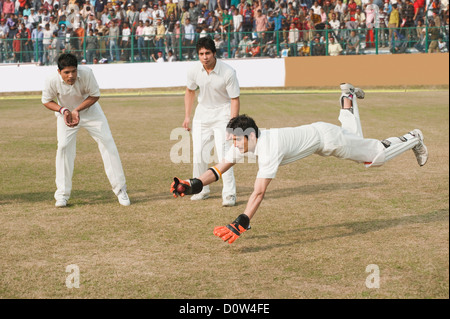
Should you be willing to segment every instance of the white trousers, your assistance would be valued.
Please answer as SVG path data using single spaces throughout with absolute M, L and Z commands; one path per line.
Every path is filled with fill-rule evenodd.
M 333 156 L 358 162 L 363 163 L 368 167 L 375 166 L 381 166 L 387 161 L 416 146 L 419 142 L 419 138 L 408 133 L 400 138 L 396 137 L 392 137 L 388 139 L 392 145 L 386 148 L 380 140 L 367 138 L 363 137 L 356 97 L 353 99 L 353 113 L 345 109 L 341 109 L 339 119 L 341 123 L 341 127 L 332 124 L 321 122 L 311 124 L 317 128 L 322 139 L 323 147 L 316 153 L 323 156 Z
M 76 127 L 70 128 L 65 124 L 63 116 L 59 113 L 55 113 L 57 117 L 57 136 L 58 144 L 56 158 L 56 183 L 57 189 L 54 195 L 56 200 L 63 199 L 68 200 L 70 196 L 72 187 L 72 179 L 76 154 L 76 137 L 80 128 L 85 128 L 91 136 L 97 143 L 102 157 L 106 174 L 112 187 L 113 192 L 117 195 L 122 188 L 126 188 L 126 181 L 118 151 L 113 138 L 106 118 L 99 104 L 97 103 L 89 108 L 80 112 L 80 122 Z
M 202 115 L 205 112 L 212 112 L 205 109 L 199 109 L 198 106 L 193 121 L 192 128 L 193 150 L 193 177 L 197 178 L 203 174 L 214 161 L 211 155 L 214 148 L 217 156 L 217 161 L 220 162 L 231 147 L 232 142 L 226 139 L 226 127 L 230 119 L 229 110 L 225 110 L 220 111 L 215 115 L 208 114 L 207 116 Z M 236 195 L 236 186 L 233 167 L 222 175 L 223 186 L 222 193 L 223 200 L 229 195 Z M 210 193 L 210 188 L 208 186 L 203 187 L 202 193 Z

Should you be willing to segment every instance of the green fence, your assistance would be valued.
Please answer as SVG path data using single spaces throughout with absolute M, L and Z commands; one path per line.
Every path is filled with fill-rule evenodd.
M 199 37 L 210 36 L 216 40 L 217 54 L 221 58 L 268 57 L 303 56 L 326 56 L 330 55 L 381 54 L 448 52 L 449 42 L 448 27 L 433 27 L 424 26 L 409 28 L 391 28 L 322 30 L 300 31 L 284 30 L 260 33 L 254 32 L 236 32 L 189 34 L 173 34 L 167 33 L 162 37 L 144 37 L 133 34 L 129 37 L 114 37 L 102 36 L 66 37 L 36 40 L 30 39 L 0 39 L 0 63 L 18 63 L 37 62 L 48 65 L 54 63 L 61 52 L 69 52 L 75 54 L 80 61 L 85 60 L 89 63 L 98 63 L 103 61 L 132 63 L 137 62 L 155 62 L 160 54 L 167 60 L 170 55 L 174 56 L 177 61 L 197 60 L 195 44 Z M 291 43 L 290 38 L 299 39 Z

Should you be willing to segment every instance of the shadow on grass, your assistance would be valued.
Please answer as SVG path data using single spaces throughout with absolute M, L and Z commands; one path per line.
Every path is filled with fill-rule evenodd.
M 313 227 L 308 227 L 297 229 L 282 231 L 275 233 L 270 233 L 266 235 L 258 235 L 246 238 L 246 240 L 255 240 L 277 236 L 296 235 L 301 234 L 299 239 L 297 236 L 294 241 L 287 243 L 281 243 L 277 242 L 270 245 L 255 247 L 248 247 L 242 248 L 242 252 L 255 252 L 305 243 L 312 243 L 329 239 L 333 239 L 340 238 L 373 232 L 398 226 L 404 225 L 423 224 L 435 222 L 449 221 L 449 209 L 447 208 L 420 215 L 415 215 L 403 216 L 398 218 L 378 220 L 361 221 Z M 302 237 L 306 237 L 303 241 Z
M 384 183 L 330 183 L 324 184 L 305 185 L 297 187 L 287 188 L 280 188 L 267 191 L 266 199 L 275 198 L 282 198 L 297 195 L 307 195 L 323 193 L 342 190 L 351 190 L 370 187 L 374 187 Z M 102 204 L 117 200 L 113 192 L 108 190 L 100 190 L 95 192 L 80 190 L 73 190 L 69 204 L 70 206 L 77 205 Z M 12 202 L 29 202 L 33 203 L 50 201 L 54 201 L 53 191 L 47 191 L 45 192 L 40 192 L 11 194 L 1 195 L 0 200 L 0 206 L 8 204 Z M 150 193 L 145 189 L 129 189 L 128 193 L 132 203 L 143 203 L 162 200 L 169 200 L 173 198 L 169 191 L 170 186 L 168 183 L 167 191 L 156 193 Z M 248 198 L 253 191 L 253 187 L 237 187 L 237 194 L 238 200 L 236 206 L 246 205 Z M 211 195 L 209 199 L 220 199 L 222 195 L 220 190 Z

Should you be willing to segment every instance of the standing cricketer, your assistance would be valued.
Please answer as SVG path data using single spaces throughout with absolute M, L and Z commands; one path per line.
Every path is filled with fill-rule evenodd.
M 196 47 L 199 60 L 188 72 L 184 102 L 185 106 L 185 119 L 182 125 L 186 130 L 190 131 L 191 117 L 197 88 L 199 88 L 198 103 L 192 123 L 193 153 L 193 176 L 198 177 L 207 169 L 210 159 L 210 155 L 214 145 L 219 162 L 230 148 L 231 144 L 226 137 L 226 126 L 230 119 L 239 115 L 240 105 L 240 89 L 235 70 L 216 58 L 216 49 L 214 41 L 210 37 L 199 38 Z M 222 206 L 234 206 L 236 202 L 236 189 L 235 180 L 232 167 L 223 175 Z M 201 200 L 209 198 L 210 188 L 206 185 L 201 192 L 193 196 L 190 200 Z
M 412 149 L 420 166 L 424 165 L 428 158 L 428 151 L 423 142 L 423 134 L 418 128 L 400 137 L 393 137 L 383 140 L 363 138 L 356 98 L 364 98 L 364 93 L 360 88 L 355 88 L 350 84 L 341 84 L 342 93 L 340 101 L 341 107 L 339 119 L 342 125 L 341 127 L 329 123 L 319 122 L 292 128 L 280 128 L 260 131 L 253 119 L 245 115 L 241 115 L 230 120 L 226 128 L 232 136 L 235 148 L 231 148 L 220 164 L 210 168 L 198 178 L 194 178 L 186 181 L 175 178 L 172 184 L 171 191 L 175 197 L 199 193 L 203 187 L 216 181 L 247 153 L 252 153 L 258 157 L 258 164 L 259 168 L 254 186 L 254 190 L 249 199 L 244 213 L 238 216 L 234 222 L 228 225 L 216 227 L 212 233 L 231 244 L 244 232 L 248 229 L 250 220 L 256 212 L 271 181 L 276 175 L 279 166 L 284 165 L 308 156 L 314 154 L 352 160 L 367 165 L 365 167 L 380 166 L 389 160 L 407 151 Z
M 130 202 L 127 192 L 126 181 L 118 151 L 105 116 L 98 101 L 100 97 L 99 87 L 91 69 L 83 66 L 78 67 L 77 58 L 71 54 L 62 54 L 58 59 L 58 72 L 47 79 L 42 94 L 42 102 L 44 106 L 55 112 L 57 119 L 57 138 L 58 144 L 56 158 L 56 183 L 57 189 L 54 195 L 56 202 L 55 207 L 65 207 L 70 197 L 72 186 L 72 180 L 76 150 L 76 136 L 81 127 L 85 128 L 97 143 L 103 160 L 105 170 L 113 191 L 117 195 L 120 205 L 129 206 Z

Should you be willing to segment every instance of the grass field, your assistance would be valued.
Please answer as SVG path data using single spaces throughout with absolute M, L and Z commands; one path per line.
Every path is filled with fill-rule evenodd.
M 408 152 L 379 168 L 367 169 L 356 163 L 314 155 L 300 161 L 281 167 L 248 231 L 231 246 L 212 235 L 213 228 L 230 222 L 243 211 L 257 172 L 256 164 L 241 164 L 235 167 L 238 190 L 238 206 L 231 208 L 221 208 L 221 184 L 213 185 L 210 199 L 199 203 L 184 199 L 174 199 L 169 192 L 172 177 L 191 178 L 192 164 L 175 164 L 170 161 L 170 149 L 178 142 L 169 139 L 171 131 L 183 123 L 183 96 L 149 96 L 103 97 L 100 102 L 107 117 L 122 159 L 132 205 L 121 208 L 110 188 L 96 144 L 84 130 L 79 132 L 72 195 L 67 209 L 54 208 L 56 137 L 56 123 L 54 115 L 42 106 L 39 99 L 0 99 L 0 298 L 282 298 L 449 298 L 449 94 L 448 90 L 394 93 L 367 92 L 366 99 L 359 103 L 364 136 L 381 139 L 401 135 L 415 128 L 422 129 L 430 154 L 429 163 L 419 168 L 412 152 Z M 290 94 L 245 94 L 241 96 L 241 112 L 253 116 L 261 128 L 292 126 L 321 121 L 337 124 L 339 92 L 332 93 Z M 69 289 L 66 285 L 68 265 L 76 265 L 80 273 L 80 287 Z M 368 288 L 366 267 L 371 264 L 378 266 L 380 278 L 379 288 Z

